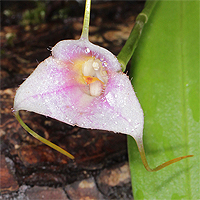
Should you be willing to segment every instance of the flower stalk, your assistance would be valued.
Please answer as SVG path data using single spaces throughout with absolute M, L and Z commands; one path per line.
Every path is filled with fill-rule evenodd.
M 81 38 L 84 39 L 88 40 L 89 30 L 90 16 L 91 4 L 91 0 L 86 0 L 85 9 L 83 24 L 82 35 L 81 33 Z
M 123 73 L 126 69 L 126 67 L 134 52 L 137 46 L 138 42 L 140 38 L 145 24 L 147 23 L 150 16 L 157 2 L 158 1 L 154 0 L 152 1 L 147 1 L 145 5 L 145 7 L 139 15 L 137 16 L 135 24 L 125 44 L 120 52 L 117 57 L 119 62 L 120 62 Z

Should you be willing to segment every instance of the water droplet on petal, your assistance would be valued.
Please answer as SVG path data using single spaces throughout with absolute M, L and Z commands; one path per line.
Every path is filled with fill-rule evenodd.
M 103 66 L 106 67 L 108 66 L 107 62 L 103 62 Z
M 88 53 L 90 53 L 90 49 L 88 48 L 86 48 L 85 52 Z

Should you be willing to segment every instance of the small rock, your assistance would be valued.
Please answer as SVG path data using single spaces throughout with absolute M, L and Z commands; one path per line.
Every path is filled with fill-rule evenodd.
M 26 193 L 27 199 L 32 200 L 46 200 L 44 199 L 53 200 L 61 199 L 64 200 L 68 200 L 68 199 L 63 189 L 62 188 L 58 188 L 44 187 L 34 186 L 34 187 L 27 190 L 26 189 Z
M 93 177 L 91 178 L 80 181 L 77 181 L 71 184 L 66 186 L 65 189 L 68 195 L 71 200 L 77 200 L 77 199 L 81 200 L 85 200 L 104 199 L 103 195 L 98 191 L 94 178 Z
M 1 194 L 3 194 L 9 192 L 13 192 L 18 190 L 19 186 L 12 172 L 13 171 L 9 169 L 9 165 L 6 162 L 5 156 L 1 155 L 0 164 L 0 182 L 1 180 L 0 188 Z
M 7 193 L 0 195 L 0 200 L 28 200 L 25 194 L 25 191 L 31 186 L 23 185 L 21 186 L 20 186 L 18 191 L 13 192 L 9 193 Z
M 120 199 L 133 199 L 132 193 L 130 172 L 128 163 L 126 162 L 124 165 L 118 166 L 114 168 L 110 169 L 104 169 L 96 179 L 99 190 L 109 199 L 119 199 L 120 196 Z

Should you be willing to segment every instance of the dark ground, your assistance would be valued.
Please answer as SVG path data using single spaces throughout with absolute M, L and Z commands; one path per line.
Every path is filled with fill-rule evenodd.
M 115 199 L 132 199 L 132 193 L 128 163 L 126 136 L 121 134 L 115 134 L 110 132 L 73 127 L 55 120 L 37 114 L 26 112 L 21 113 L 22 119 L 34 130 L 42 136 L 62 147 L 74 155 L 76 159 L 72 160 L 44 145 L 26 132 L 19 124 L 12 114 L 13 101 L 16 89 L 36 67 L 38 63 L 42 61 L 50 55 L 49 49 L 59 41 L 65 39 L 79 39 L 82 28 L 82 24 L 84 9 L 84 2 L 79 3 L 75 1 L 51 1 L 47 2 L 21 1 L 1 1 L 1 88 L 0 92 L 1 98 L 1 128 L 0 132 L 1 142 L 1 154 L 0 183 L 1 194 L 0 199 Z M 128 37 L 131 30 L 134 25 L 135 18 L 144 6 L 144 2 L 140 1 L 94 1 L 92 5 L 90 29 L 90 41 L 106 48 L 117 55 Z

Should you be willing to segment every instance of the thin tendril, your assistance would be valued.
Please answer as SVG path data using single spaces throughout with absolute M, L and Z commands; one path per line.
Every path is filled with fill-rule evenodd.
M 14 114 L 16 118 L 23 128 L 34 137 L 42 142 L 47 145 L 61 153 L 72 159 L 74 159 L 74 156 L 69 153 L 63 149 L 49 141 L 44 138 L 40 136 L 26 125 L 21 118 L 19 114 L 19 111 L 15 111 L 17 112 L 14 112 Z
M 189 157 L 193 157 L 193 155 L 182 156 L 171 160 L 164 163 L 154 168 L 153 169 L 149 167 L 146 157 L 144 149 L 143 144 L 142 138 L 140 138 L 136 140 L 136 143 L 138 147 L 143 164 L 147 171 L 152 172 L 158 171 L 162 169 L 167 166 L 168 166 L 181 160 Z
M 90 14 L 91 0 L 86 0 L 85 9 L 84 19 L 83 23 L 83 27 L 81 37 L 83 39 L 87 39 L 88 41 L 89 30 Z

